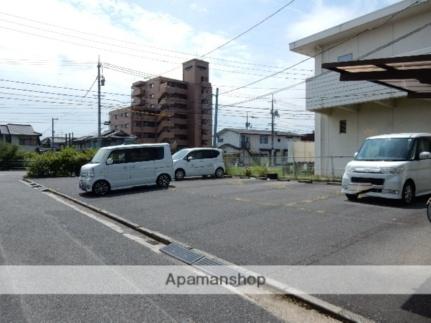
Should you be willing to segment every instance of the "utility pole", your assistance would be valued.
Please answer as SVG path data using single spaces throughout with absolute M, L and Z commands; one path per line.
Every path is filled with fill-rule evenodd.
M 218 102 L 219 92 L 219 88 L 216 88 L 215 101 L 215 105 L 214 122 L 214 128 L 213 133 L 214 131 L 213 142 L 213 147 L 217 147 L 217 136 L 218 118 Z
M 101 72 L 100 74 L 101 70 L 100 56 L 99 55 L 97 67 L 97 72 L 98 94 L 98 145 L 100 148 L 101 132 Z
M 54 121 L 58 120 L 58 118 L 52 118 L 52 132 L 51 136 L 52 134 L 51 139 L 51 149 L 54 150 L 55 133 L 54 126 Z
M 274 120 L 275 116 L 274 109 L 274 97 L 272 94 L 271 103 L 271 166 L 275 165 L 274 164 Z
M 105 79 L 102 73 L 101 72 L 102 65 L 100 61 L 100 56 L 98 57 L 97 72 L 98 94 L 98 147 L 102 146 L 101 145 L 101 96 L 101 87 L 105 85 Z
M 274 110 L 274 97 L 272 94 L 271 103 L 271 163 L 272 167 L 275 163 L 274 162 L 274 151 L 275 123 L 275 119 L 276 117 L 280 117 L 278 110 Z
M 247 131 L 249 129 L 250 125 L 251 125 L 249 121 L 248 112 L 246 112 L 246 124 L 245 124 Z

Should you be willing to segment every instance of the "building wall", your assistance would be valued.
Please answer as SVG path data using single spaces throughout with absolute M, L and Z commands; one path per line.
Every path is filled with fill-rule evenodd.
M 332 176 L 341 176 L 347 163 L 351 160 L 365 138 L 374 135 L 401 132 L 431 132 L 430 120 L 431 114 L 431 104 L 429 100 L 407 99 L 405 93 L 369 82 L 339 82 L 339 74 L 322 70 L 321 63 L 336 62 L 341 55 L 352 54 L 352 60 L 368 59 L 426 54 L 431 52 L 431 46 L 430 27 L 424 29 L 407 37 L 402 36 L 431 22 L 431 11 L 428 9 L 409 17 L 390 22 L 379 28 L 363 33 L 357 37 L 331 49 L 335 44 L 328 43 L 320 46 L 319 50 L 324 50 L 323 54 L 316 56 L 315 65 L 316 76 L 307 80 L 306 93 L 306 104 L 307 110 L 316 112 L 315 121 L 315 158 L 315 170 L 317 175 Z M 339 134 L 339 120 L 347 120 L 347 134 Z M 393 41 L 392 45 L 381 47 Z
M 338 73 L 322 70 L 321 63 L 337 62 L 340 56 L 352 54 L 352 60 L 368 59 L 425 54 L 431 52 L 431 27 L 426 28 L 408 37 L 399 40 L 391 45 L 378 49 L 384 45 L 397 40 L 406 34 L 418 28 L 431 21 L 431 10 L 411 17 L 389 23 L 384 26 L 362 34 L 355 38 L 333 48 L 335 44 L 325 44 L 322 48 L 324 53 L 316 57 L 315 62 L 316 76 L 307 80 L 307 109 L 311 111 L 318 111 L 326 108 L 394 98 L 405 96 L 405 92 L 400 91 L 368 82 L 358 81 L 340 82 Z
M 224 144 L 230 144 L 236 147 L 240 148 L 241 145 L 240 140 L 240 136 L 238 133 L 231 131 L 226 131 L 221 134 L 219 132 L 217 145 L 220 146 Z
M 11 135 L 11 139 L 10 143 L 14 145 L 18 146 L 19 149 L 25 151 L 30 151 L 28 152 L 35 151 L 39 146 L 38 141 L 38 137 L 36 136 L 25 136 Z M 21 144 L 20 138 L 25 138 L 25 140 L 29 140 L 33 143 L 29 144 Z
M 341 176 L 344 170 L 346 163 L 352 159 L 354 154 L 360 147 L 366 137 L 383 134 L 394 133 L 431 132 L 431 100 L 411 99 L 402 98 L 390 101 L 385 103 L 379 102 L 372 102 L 353 106 L 349 109 L 345 108 L 333 108 L 323 114 L 319 115 L 322 127 L 315 133 L 320 135 L 316 139 L 316 158 L 316 170 L 317 174 L 331 176 L 330 175 Z M 339 134 L 339 124 L 340 120 L 346 120 L 347 130 L 345 134 Z
M 110 113 L 111 128 L 125 131 L 136 136 L 141 143 L 168 142 L 174 151 L 185 147 L 211 146 L 212 132 L 212 92 L 211 85 L 208 81 L 209 74 L 208 63 L 200 60 L 192 60 L 183 64 L 183 75 L 184 81 L 160 77 L 145 81 L 135 82 L 132 86 L 132 104 L 131 108 L 117 110 Z M 129 117 L 124 115 L 129 111 Z
M 129 108 L 122 108 L 124 109 L 119 109 L 112 111 L 109 112 L 110 125 L 111 129 L 116 130 L 122 130 L 127 133 L 131 134 L 133 130 L 132 127 L 132 118 L 131 109 Z
M 315 143 L 310 141 L 296 141 L 292 142 L 292 147 L 289 152 L 289 157 L 293 157 L 291 158 L 295 160 L 295 162 L 314 162 L 315 160 L 314 155 L 315 157 Z
M 242 134 L 248 138 L 250 145 L 249 151 L 253 154 L 269 154 L 271 147 L 271 134 L 265 135 L 269 139 L 267 144 L 260 142 L 261 134 Z M 299 141 L 299 138 L 292 138 L 285 136 L 277 136 L 277 134 L 274 138 L 274 149 L 276 150 L 275 155 L 281 157 L 287 157 L 288 151 L 293 151 L 295 142 Z M 238 132 L 232 131 L 224 131 L 223 133 L 219 133 L 219 137 L 218 146 L 225 144 L 230 144 L 236 147 L 241 148 L 241 136 Z

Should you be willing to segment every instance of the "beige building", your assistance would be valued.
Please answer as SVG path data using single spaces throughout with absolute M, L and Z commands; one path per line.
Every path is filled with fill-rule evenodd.
M 194 59 L 183 63 L 183 81 L 163 77 L 159 77 L 144 81 L 135 82 L 132 86 L 132 102 L 131 107 L 115 110 L 109 113 L 111 130 L 122 130 L 137 137 L 138 142 L 145 143 L 165 142 L 170 143 L 173 150 L 178 150 L 185 147 L 200 147 L 211 146 L 212 130 L 212 88 L 209 82 L 209 64 L 201 60 Z
M 341 82 L 339 73 L 322 69 L 322 64 L 326 63 L 389 58 L 396 57 L 422 55 L 431 53 L 431 1 L 405 0 L 385 8 L 297 41 L 289 45 L 293 51 L 315 58 L 315 76 L 306 81 L 306 109 L 316 113 L 315 130 L 316 134 L 315 147 L 316 164 L 315 168 L 317 175 L 341 175 L 347 162 L 351 160 L 365 138 L 374 135 L 403 132 L 431 132 L 431 103 L 429 99 L 407 98 L 407 92 L 366 81 L 357 81 Z

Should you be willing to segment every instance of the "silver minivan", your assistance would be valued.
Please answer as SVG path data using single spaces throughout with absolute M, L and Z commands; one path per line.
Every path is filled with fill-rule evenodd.
M 349 200 L 356 200 L 359 195 L 364 195 L 401 200 L 408 205 L 413 202 L 416 196 L 422 196 L 431 194 L 431 134 L 427 133 L 403 133 L 377 136 L 371 137 L 366 139 L 352 161 L 347 164 L 342 180 L 342 192 L 345 193 Z
M 167 188 L 174 177 L 172 157 L 169 144 L 142 144 L 138 145 L 123 145 L 100 148 L 91 161 L 91 162 L 81 167 L 79 183 L 79 188 L 87 192 L 92 192 L 98 195 L 104 195 L 111 190 L 123 189 L 137 186 L 150 185 L 156 185 L 163 188 Z

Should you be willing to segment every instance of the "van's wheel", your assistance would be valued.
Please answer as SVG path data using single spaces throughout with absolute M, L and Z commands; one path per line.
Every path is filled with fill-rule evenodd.
M 107 194 L 110 190 L 110 186 L 108 182 L 103 180 L 96 181 L 93 185 L 92 189 L 93 193 L 99 196 L 102 196 Z
M 224 170 L 222 168 L 218 168 L 215 172 L 215 177 L 218 178 L 222 178 L 224 175 Z
M 171 180 L 169 175 L 165 174 L 161 174 L 157 179 L 157 186 L 161 188 L 168 188 Z
M 349 201 L 353 201 L 353 202 L 358 200 L 358 195 L 356 194 L 346 194 L 346 196 Z
M 185 177 L 185 171 L 182 169 L 177 169 L 175 172 L 175 179 L 178 181 L 183 180 Z
M 408 205 L 412 204 L 414 202 L 415 198 L 415 187 L 413 182 L 411 181 L 407 181 L 404 186 L 402 192 L 402 196 L 401 201 L 402 199 L 403 204 Z

